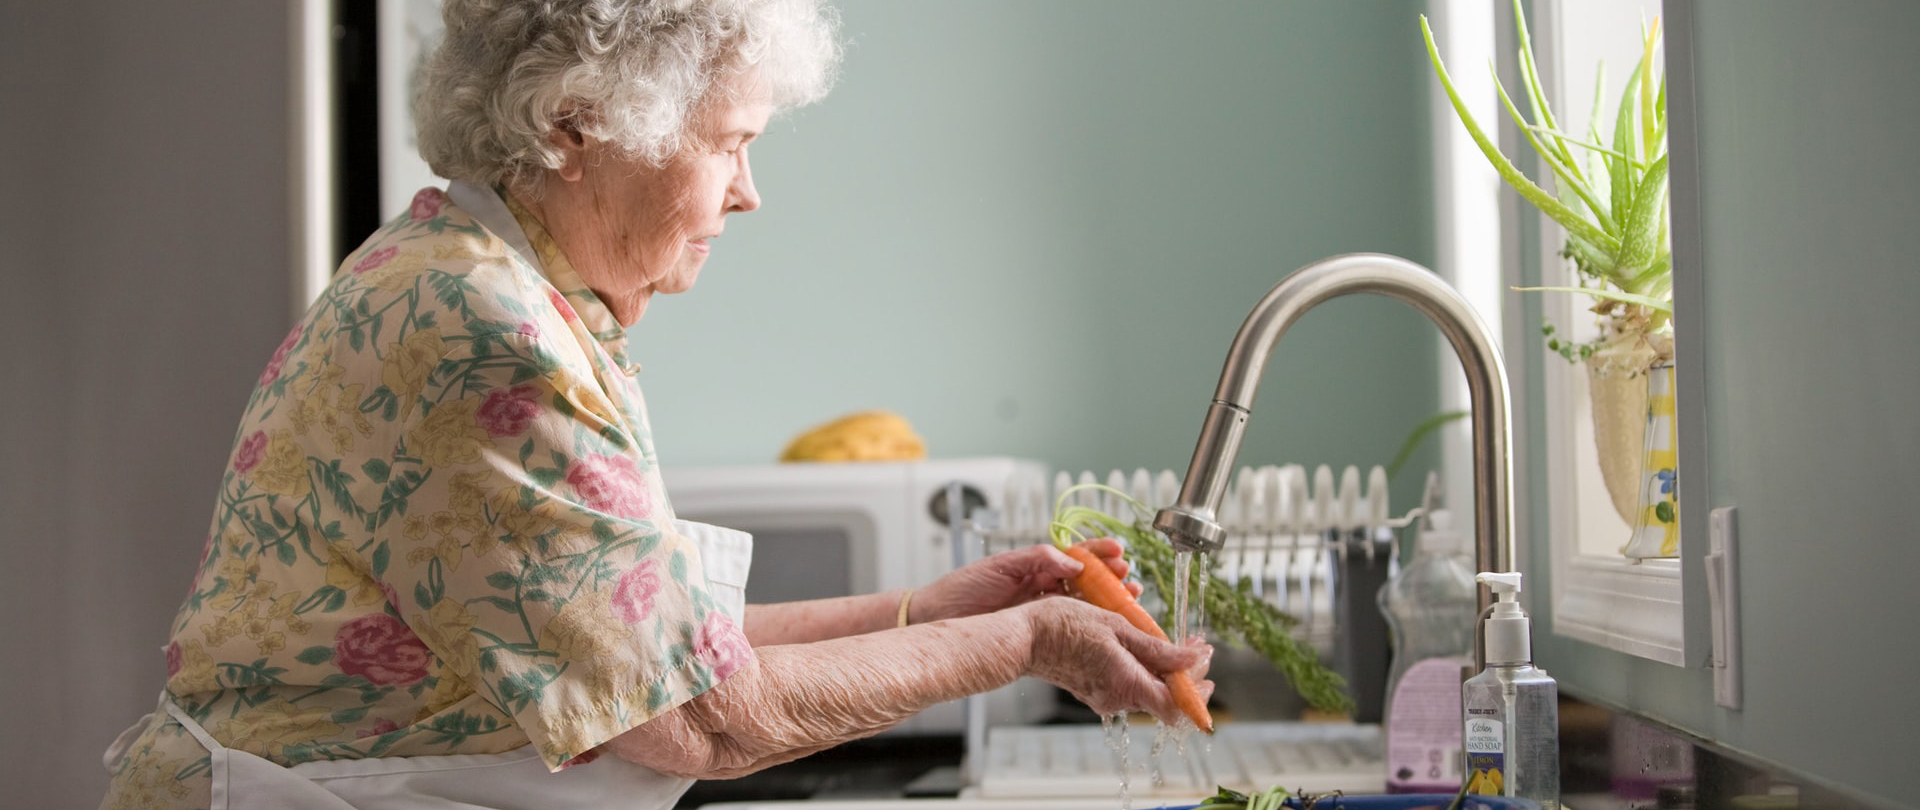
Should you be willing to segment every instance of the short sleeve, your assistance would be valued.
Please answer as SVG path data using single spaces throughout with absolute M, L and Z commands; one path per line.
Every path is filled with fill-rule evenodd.
M 418 383 L 412 396 L 387 469 L 377 471 L 387 487 L 372 517 L 378 554 L 389 560 L 382 575 L 406 622 L 452 671 L 521 726 L 551 769 L 707 690 L 751 657 L 743 636 L 709 592 L 697 547 L 676 533 L 650 449 L 593 375 L 571 338 L 551 349 L 537 335 L 508 331 L 420 341 Z

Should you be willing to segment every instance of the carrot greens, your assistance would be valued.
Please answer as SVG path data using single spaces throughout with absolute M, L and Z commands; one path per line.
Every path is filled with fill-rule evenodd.
M 1354 708 L 1343 677 L 1326 667 L 1311 647 L 1290 633 L 1299 621 L 1253 593 L 1250 578 L 1229 584 L 1206 566 L 1194 565 L 1189 569 L 1188 594 L 1205 594 L 1199 609 L 1214 634 L 1229 644 L 1251 648 L 1279 669 L 1299 693 L 1313 708 L 1336 713 L 1349 713 Z M 1077 541 L 1108 535 L 1123 541 L 1134 569 L 1166 608 L 1159 622 L 1164 631 L 1174 627 L 1176 553 L 1169 542 L 1151 526 L 1152 512 L 1146 506 L 1122 492 L 1100 484 L 1081 484 L 1064 490 L 1057 499 L 1049 534 L 1054 544 L 1064 549 Z M 1069 503 L 1070 497 L 1083 490 L 1101 491 L 1119 500 L 1131 513 L 1125 519 L 1089 506 Z
M 1291 792 L 1282 787 L 1276 786 L 1267 790 L 1250 794 L 1241 793 L 1225 787 L 1219 787 L 1216 794 L 1207 798 L 1197 805 L 1193 810 L 1280 810 L 1292 796 Z

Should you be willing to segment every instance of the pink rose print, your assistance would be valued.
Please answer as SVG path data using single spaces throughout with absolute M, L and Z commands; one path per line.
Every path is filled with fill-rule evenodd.
M 525 432 L 533 416 L 538 413 L 537 392 L 533 386 L 521 385 L 506 389 L 496 389 L 490 392 L 477 410 L 476 417 L 478 424 L 494 438 L 517 436 Z
M 267 438 L 264 431 L 256 431 L 241 442 L 235 453 L 233 464 L 233 468 L 236 473 L 245 474 L 256 466 L 263 459 L 267 443 Z
M 658 561 L 649 559 L 622 575 L 615 587 L 611 602 L 614 612 L 625 624 L 634 625 L 647 618 L 651 613 L 653 597 L 660 591 L 661 583 Z
M 373 726 L 365 731 L 361 733 L 357 736 L 361 739 L 379 736 L 399 729 L 399 725 L 395 721 L 386 718 L 382 718 L 375 722 Z
M 440 190 L 432 188 L 421 189 L 413 198 L 410 207 L 410 218 L 415 221 L 428 219 L 438 216 L 446 200 L 445 196 Z
M 710 614 L 698 633 L 695 643 L 695 656 L 702 664 L 711 669 L 716 681 L 724 679 L 752 660 L 753 654 L 749 643 L 730 617 L 725 612 L 715 611 Z
M 405 685 L 418 681 L 426 676 L 431 657 L 429 650 L 398 618 L 382 613 L 357 618 L 344 624 L 336 634 L 335 663 L 345 674 L 359 675 L 375 685 Z
M 622 456 L 588 455 L 574 461 L 565 478 L 587 506 L 607 514 L 633 519 L 651 518 L 651 499 L 644 478 L 632 459 Z
M 548 295 L 551 303 L 566 322 L 573 322 L 578 320 L 578 316 L 572 307 L 558 291 L 549 288 Z
M 182 651 L 177 641 L 169 644 L 165 651 L 165 658 L 167 675 L 169 679 L 175 676 L 180 670 L 182 666 Z
M 303 326 L 297 323 L 276 350 L 260 377 L 259 384 L 264 386 L 271 383 L 277 379 L 288 354 L 298 342 L 303 332 Z
M 394 257 L 398 252 L 397 247 L 389 246 L 374 251 L 364 256 L 356 262 L 351 271 L 355 275 L 361 275 L 378 268 Z

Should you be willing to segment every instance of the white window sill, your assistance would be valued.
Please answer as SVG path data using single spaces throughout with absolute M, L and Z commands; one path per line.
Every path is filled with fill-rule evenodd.
M 1557 599 L 1553 612 L 1554 633 L 1629 654 L 1674 665 L 1684 664 L 1681 572 L 1678 559 L 1650 560 L 1638 563 L 1621 558 L 1578 556 L 1566 561 L 1554 589 Z

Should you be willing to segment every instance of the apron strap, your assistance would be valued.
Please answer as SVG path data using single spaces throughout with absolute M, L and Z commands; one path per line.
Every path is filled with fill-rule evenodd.
M 202 726 L 185 713 L 171 697 L 167 696 L 163 701 L 163 705 L 170 716 L 181 725 L 201 744 L 210 752 L 217 752 L 224 749 Z

